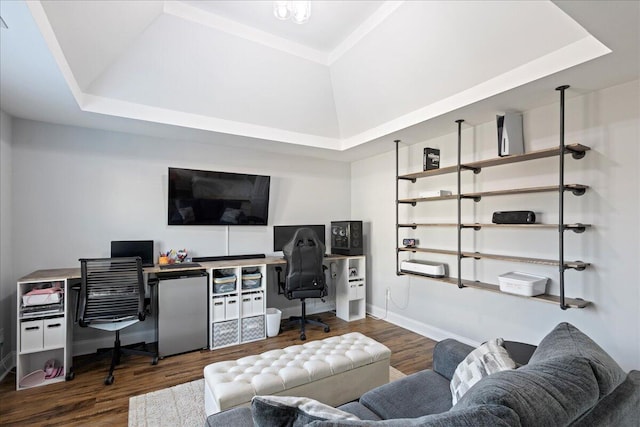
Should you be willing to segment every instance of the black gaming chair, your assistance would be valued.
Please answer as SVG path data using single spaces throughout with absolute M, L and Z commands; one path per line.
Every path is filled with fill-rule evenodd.
M 322 298 L 327 294 L 323 262 L 325 247 L 314 231 L 308 228 L 301 228 L 296 231 L 292 240 L 284 246 L 283 251 L 287 263 L 284 283 L 281 283 L 285 295 L 289 300 L 300 299 L 302 306 L 301 316 L 294 316 L 290 317 L 288 324 L 300 324 L 300 340 L 306 340 L 305 329 L 306 323 L 324 327 L 324 332 L 329 332 L 330 328 L 327 324 L 320 321 L 306 318 L 306 298 Z

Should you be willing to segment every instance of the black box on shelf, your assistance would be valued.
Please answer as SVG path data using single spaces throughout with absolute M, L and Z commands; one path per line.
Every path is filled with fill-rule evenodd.
M 424 149 L 423 166 L 423 171 L 429 170 L 438 169 L 440 162 L 440 150 L 438 149 L 425 147 Z

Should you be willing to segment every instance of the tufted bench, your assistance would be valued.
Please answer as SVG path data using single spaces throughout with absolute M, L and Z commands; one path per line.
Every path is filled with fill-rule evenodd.
M 207 416 L 234 407 L 247 405 L 255 395 L 281 395 L 309 397 L 333 406 L 337 406 L 357 399 L 366 392 L 389 381 L 389 364 L 391 352 L 386 346 L 360 333 L 350 333 L 343 335 L 305 343 L 242 358 L 235 361 L 226 361 L 210 364 L 204 368 L 205 388 L 205 408 Z

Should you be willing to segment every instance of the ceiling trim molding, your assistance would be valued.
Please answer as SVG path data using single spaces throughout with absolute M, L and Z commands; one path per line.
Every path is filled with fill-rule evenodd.
M 84 103 L 81 107 L 83 111 L 164 124 L 184 127 L 214 132 L 275 141 L 311 147 L 333 150 L 340 150 L 340 139 L 330 138 L 279 129 L 242 122 L 228 120 L 207 116 L 184 112 L 98 96 L 85 93 Z
M 75 100 L 80 107 L 83 104 L 85 95 L 78 83 L 59 43 L 42 5 L 40 0 L 29 0 L 25 2 L 30 11 L 37 26 L 41 31 L 43 38 L 60 70 Z
M 356 135 L 342 139 L 340 149 L 344 151 L 444 114 L 451 112 L 496 95 L 594 59 L 612 52 L 609 48 L 594 37 L 590 35 L 562 48 L 520 66 L 484 82 L 429 105 Z
M 165 0 L 163 7 L 164 13 L 218 30 L 256 43 L 321 64 L 325 66 L 329 65 L 328 58 L 328 54 L 288 40 L 220 16 L 206 11 L 177 0 Z
M 405 2 L 404 0 L 390 0 L 385 2 L 350 35 L 328 55 L 328 64 L 331 65 L 341 57 L 353 47 L 361 40 L 383 22 Z

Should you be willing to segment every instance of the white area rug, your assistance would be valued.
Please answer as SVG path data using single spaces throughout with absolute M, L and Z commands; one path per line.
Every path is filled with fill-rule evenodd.
M 202 427 L 205 421 L 204 402 L 204 378 L 191 382 L 136 396 L 130 398 L 129 404 L 128 427 L 156 427 L 160 426 Z M 390 381 L 405 377 L 403 373 L 390 366 Z

